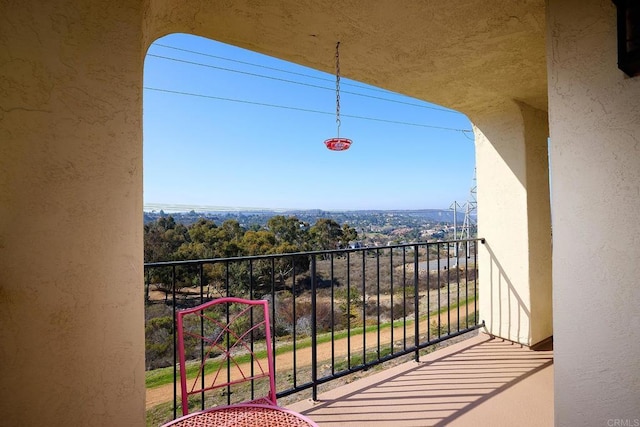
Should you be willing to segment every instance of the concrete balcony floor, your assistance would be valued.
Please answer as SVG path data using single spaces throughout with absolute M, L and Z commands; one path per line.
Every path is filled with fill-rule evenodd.
M 493 426 L 553 426 L 553 351 L 534 351 L 522 346 L 481 333 L 477 336 L 422 356 L 420 362 L 409 362 L 388 369 L 319 395 L 317 402 L 303 401 L 286 406 L 304 414 L 323 426 Z

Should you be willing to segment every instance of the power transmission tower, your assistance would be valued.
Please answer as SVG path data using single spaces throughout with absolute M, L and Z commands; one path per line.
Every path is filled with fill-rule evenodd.
M 449 209 L 453 210 L 453 240 L 458 240 L 458 234 L 457 236 L 458 231 L 457 220 L 458 209 L 462 207 L 457 201 L 454 201 L 450 207 Z M 457 242 L 454 246 L 454 254 L 456 258 L 458 255 L 458 245 Z
M 474 237 L 477 231 L 476 213 L 477 209 L 477 197 L 476 172 L 474 167 L 474 174 L 470 193 L 469 200 L 462 205 L 455 201 L 453 203 L 449 208 L 453 210 L 454 234 L 454 240 L 470 239 Z M 461 226 L 458 235 L 457 217 L 458 209 L 464 209 L 465 214 L 462 226 Z M 457 258 L 459 248 L 457 243 L 455 246 L 455 255 Z M 466 255 L 469 256 L 468 243 L 466 244 Z
M 469 199 L 465 204 L 465 215 L 461 232 L 461 238 L 470 239 L 474 237 L 477 231 L 477 222 L 475 218 L 477 218 L 477 195 L 476 172 L 474 167 L 474 173 Z

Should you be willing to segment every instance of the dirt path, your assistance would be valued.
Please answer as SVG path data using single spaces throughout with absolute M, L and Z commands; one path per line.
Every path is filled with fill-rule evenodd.
M 146 408 L 149 409 L 164 402 L 173 401 L 173 383 L 146 390 Z M 292 352 L 276 355 L 275 363 L 277 371 L 285 370 L 291 370 L 293 366 Z M 299 368 L 311 365 L 311 346 L 296 351 L 296 363 Z M 317 345 L 317 358 L 318 362 L 330 361 L 332 352 L 331 341 Z M 334 341 L 335 360 L 341 360 L 346 357 L 348 345 L 347 338 L 343 338 Z M 361 334 L 351 338 L 350 348 L 352 355 L 363 348 L 362 336 Z M 449 314 L 452 320 L 457 319 L 458 307 L 440 314 L 440 325 L 447 325 Z M 389 345 L 391 340 L 391 328 L 380 329 L 380 346 Z M 366 333 L 365 340 L 368 348 L 378 345 L 378 331 Z M 459 307 L 461 320 L 467 315 L 474 314 L 474 304 L 470 303 L 465 307 Z M 403 336 L 403 326 L 393 328 L 394 340 Z M 420 322 L 419 329 L 422 333 L 427 330 L 428 326 L 426 319 Z M 412 338 L 415 325 L 407 325 L 407 338 Z M 430 322 L 437 321 L 437 317 L 431 315 Z

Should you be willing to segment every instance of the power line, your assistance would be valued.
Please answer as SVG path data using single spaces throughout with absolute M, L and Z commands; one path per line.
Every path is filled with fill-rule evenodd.
M 206 53 L 157 43 L 152 46 L 157 46 L 175 50 L 194 54 L 236 63 L 265 69 L 313 79 L 331 82 L 334 80 L 326 78 L 315 76 L 308 74 L 295 72 L 274 67 L 271 67 L 263 65 L 219 56 Z M 345 83 L 345 85 L 348 85 L 374 91 L 385 92 L 388 92 L 383 90 L 375 88 L 369 88 L 364 86 Z
M 184 96 L 189 96 L 223 101 L 240 103 L 259 106 L 299 111 L 303 112 L 327 115 L 334 115 L 334 112 L 329 112 L 282 105 L 273 104 L 237 99 L 214 96 L 159 88 L 149 87 L 145 86 L 144 89 L 154 91 Z M 463 133 L 472 132 L 472 130 L 466 129 L 452 128 L 423 124 L 399 121 L 371 117 L 351 115 L 342 114 L 342 116 L 356 119 L 374 121 L 395 124 L 444 130 L 461 132 Z
M 470 137 L 465 134 L 464 135 L 467 139 L 471 141 L 475 141 L 475 138 L 473 137 L 474 136 Z M 472 133 L 472 129 L 471 131 L 468 132 L 471 133 Z
M 147 56 L 176 62 L 219 70 L 267 79 L 319 89 L 332 91 L 336 89 L 327 87 L 270 76 L 222 67 L 191 61 L 148 53 Z M 434 107 L 413 103 L 401 101 L 354 92 L 346 91 L 341 92 L 362 97 L 363 97 L 401 104 L 421 108 L 430 109 L 443 112 L 461 114 L 457 111 Z
M 156 46 L 194 54 L 208 57 L 225 61 L 233 62 L 241 64 L 265 69 L 313 79 L 330 82 L 333 82 L 333 79 L 315 76 L 309 74 L 296 72 L 275 67 L 271 67 L 263 65 L 224 57 L 201 52 L 158 43 L 156 43 L 152 46 Z M 342 83 L 345 85 L 359 88 L 367 90 L 385 93 L 390 93 L 389 91 L 378 88 L 349 83 Z

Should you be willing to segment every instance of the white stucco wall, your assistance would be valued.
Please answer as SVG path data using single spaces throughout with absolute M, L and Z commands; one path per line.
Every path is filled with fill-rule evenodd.
M 475 131 L 478 192 L 478 235 L 486 239 L 486 244 L 481 246 L 479 254 L 480 286 L 480 318 L 485 321 L 488 333 L 527 345 L 533 345 L 552 335 L 552 323 L 550 245 L 551 236 L 548 193 L 547 118 L 544 112 L 514 101 L 507 101 L 492 111 L 472 117 Z
M 548 12 L 548 62 L 552 181 L 555 377 L 555 408 L 556 426 L 590 425 L 637 425 L 640 421 L 640 226 L 638 219 L 640 208 L 640 78 L 628 78 L 617 68 L 615 7 L 610 0 L 550 0 Z M 632 424 L 614 424 L 616 420 L 629 421 Z
M 552 232 L 550 204 L 548 141 L 549 129 L 547 112 L 519 103 L 525 131 L 524 136 L 525 143 L 527 204 L 528 261 L 529 265 L 529 286 L 530 292 L 531 340 L 530 345 L 534 345 L 553 335 L 552 273 Z
M 540 37 L 542 1 L 488 3 L 478 0 L 451 7 L 449 3 L 413 2 L 400 9 L 389 6 L 362 7 L 360 2 L 332 2 L 332 9 L 317 1 L 259 2 L 195 2 L 115 0 L 107 5 L 95 2 L 0 2 L 0 343 L 0 425 L 64 424 L 72 417 L 90 419 L 89 425 L 144 425 L 144 357 L 142 271 L 141 79 L 144 47 L 167 32 L 182 31 L 210 36 L 316 67 L 330 67 L 335 40 L 346 37 L 345 56 L 354 62 L 351 77 L 465 110 L 477 125 L 480 233 L 489 243 L 481 255 L 481 313 L 496 334 L 525 343 L 534 343 L 550 332 L 548 306 L 548 241 L 544 201 L 545 96 Z M 556 418 L 558 425 L 608 425 L 609 420 L 640 420 L 640 262 L 640 228 L 636 217 L 640 209 L 640 78 L 628 79 L 616 67 L 614 6 L 610 0 L 547 0 L 547 47 L 553 203 L 553 287 L 556 388 Z M 427 26 L 425 17 L 437 17 Z
M 142 252 L 142 150 L 141 117 L 142 50 L 141 9 L 133 2 L 24 1 L 0 3 L 0 384 L 0 426 L 73 425 L 102 426 L 144 426 L 144 337 Z

